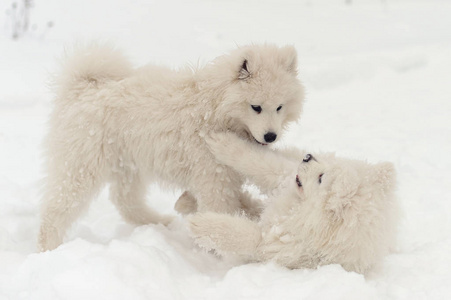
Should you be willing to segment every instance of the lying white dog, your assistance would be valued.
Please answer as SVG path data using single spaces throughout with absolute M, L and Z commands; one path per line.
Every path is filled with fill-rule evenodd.
M 235 171 L 218 164 L 209 150 L 203 137 L 211 131 L 230 131 L 257 144 L 267 144 L 278 140 L 287 124 L 298 119 L 302 108 L 303 90 L 297 76 L 297 56 L 294 48 L 290 46 L 280 48 L 269 45 L 257 45 L 242 47 L 197 70 L 185 69 L 178 71 L 151 65 L 134 70 L 121 53 L 110 47 L 94 45 L 85 49 L 77 50 L 72 57 L 65 61 L 61 74 L 56 78 L 56 92 L 55 107 L 50 120 L 50 130 L 47 140 L 47 177 L 44 191 L 39 242 L 39 250 L 50 250 L 60 245 L 67 229 L 87 207 L 93 197 L 106 183 L 110 183 L 110 198 L 127 221 L 138 224 L 167 223 L 172 219 L 151 210 L 145 203 L 146 187 L 152 181 L 162 182 L 169 186 L 189 190 L 189 195 L 197 199 L 200 211 L 210 211 L 233 213 L 246 208 L 247 196 L 240 191 L 244 179 Z
M 335 157 L 331 154 L 312 155 L 308 154 L 302 159 L 301 154 L 294 151 L 289 155 L 261 149 L 231 134 L 213 134 L 209 144 L 218 161 L 235 169 L 245 175 L 263 191 L 272 195 L 259 220 L 252 220 L 243 215 L 228 215 L 212 212 L 198 213 L 189 217 L 190 227 L 198 244 L 207 249 L 213 249 L 221 255 L 232 255 L 247 261 L 265 261 L 272 260 L 290 268 L 314 268 L 321 265 L 340 263 L 346 270 L 363 273 L 379 261 L 388 251 L 394 239 L 397 210 L 397 204 L 394 197 L 395 179 L 395 171 L 392 163 L 381 163 L 373 165 L 360 161 Z

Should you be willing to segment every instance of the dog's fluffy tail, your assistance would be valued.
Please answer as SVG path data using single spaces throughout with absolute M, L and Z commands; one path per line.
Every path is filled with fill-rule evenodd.
M 78 45 L 65 53 L 65 57 L 61 62 L 60 72 L 54 77 L 53 84 L 57 95 L 65 97 L 66 92 L 74 92 L 83 90 L 89 85 L 93 86 L 114 80 L 120 80 L 128 76 L 132 71 L 131 63 L 127 60 L 125 56 L 112 45 L 95 43 L 87 45 Z

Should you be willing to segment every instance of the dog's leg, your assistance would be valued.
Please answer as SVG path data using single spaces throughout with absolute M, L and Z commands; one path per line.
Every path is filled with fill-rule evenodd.
M 188 191 L 185 191 L 178 199 L 174 207 L 176 211 L 185 216 L 193 213 L 197 212 L 198 207 L 197 206 L 197 201 L 193 195 Z
M 248 218 L 258 220 L 264 208 L 264 204 L 261 200 L 255 199 L 251 196 L 251 194 L 247 192 L 243 192 L 240 197 L 240 201 L 242 210 L 243 210 Z
M 99 169 L 94 167 L 89 168 L 85 165 L 79 168 L 69 168 L 63 164 L 54 163 L 47 178 L 47 185 L 45 189 L 44 194 L 41 211 L 41 222 L 38 240 L 38 247 L 40 251 L 53 250 L 61 244 L 65 233 L 68 228 L 81 214 L 88 206 L 91 199 L 99 190 L 102 183 Z
M 241 176 L 231 169 L 218 165 L 212 160 L 207 164 L 211 164 L 211 168 L 198 170 L 195 174 L 202 174 L 202 176 L 198 176 L 191 182 L 189 190 L 197 201 L 197 212 L 203 212 L 212 211 L 220 213 L 224 213 L 233 214 L 241 211 L 241 206 L 240 199 L 242 194 L 240 190 L 243 183 Z
M 261 240 L 261 230 L 256 222 L 254 222 L 244 217 L 208 212 L 206 213 L 198 213 L 188 217 L 189 225 L 192 232 L 198 245 L 209 250 L 214 249 L 220 254 L 234 254 L 249 259 L 254 255 Z
M 259 145 L 255 145 L 241 139 L 235 135 L 230 133 L 212 133 L 210 137 L 206 139 L 211 151 L 217 160 L 221 163 L 229 166 L 248 177 L 264 192 L 269 192 L 278 187 L 280 183 L 289 175 L 296 172 L 297 164 L 274 151 L 270 149 L 266 149 Z
M 277 152 L 278 153 L 286 158 L 286 159 L 293 160 L 294 163 L 300 163 L 303 159 L 307 153 L 307 152 L 304 151 L 294 147 L 284 147 L 286 148 L 278 149 Z
M 147 206 L 145 202 L 146 186 L 142 181 L 139 174 L 129 171 L 125 171 L 115 175 L 110 187 L 110 198 L 119 211 L 121 215 L 127 222 L 138 225 L 153 224 L 160 223 L 166 225 L 170 223 L 173 219 L 173 217 L 162 215 L 159 214 Z

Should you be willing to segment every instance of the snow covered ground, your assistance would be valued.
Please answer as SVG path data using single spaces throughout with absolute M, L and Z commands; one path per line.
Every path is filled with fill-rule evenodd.
M 0 5 L 0 155 L 0 299 L 440 299 L 451 298 L 451 117 L 451 1 L 354 0 L 350 6 L 343 0 L 219 1 L 75 0 L 36 0 L 30 17 L 37 28 L 16 42 L 9 38 L 9 18 L 4 12 L 11 1 L 3 1 Z M 66 238 L 66 243 L 52 252 L 36 253 L 39 193 L 42 177 L 40 144 L 44 135 L 52 96 L 46 85 L 49 72 L 55 69 L 55 59 L 62 54 L 64 46 L 95 38 L 114 41 L 137 65 L 149 62 L 177 67 L 187 62 L 204 63 L 239 44 L 266 42 L 295 45 L 299 53 L 300 77 L 308 90 L 303 119 L 284 137 L 284 143 L 312 150 L 335 151 L 340 155 L 364 159 L 374 162 L 386 160 L 396 163 L 399 182 L 398 195 L 404 214 L 400 224 L 398 245 L 379 267 L 366 276 L 347 272 L 337 265 L 326 266 L 315 270 L 288 270 L 272 264 L 237 265 L 204 252 L 194 246 L 180 217 L 168 228 L 152 225 L 135 228 L 123 221 L 108 200 L 107 191 L 102 192 L 85 217 L 76 223 Z M 172 207 L 181 191 L 167 192 L 153 186 L 148 203 L 163 212 L 175 214 Z M 45 25 L 51 21 L 55 25 L 49 29 Z

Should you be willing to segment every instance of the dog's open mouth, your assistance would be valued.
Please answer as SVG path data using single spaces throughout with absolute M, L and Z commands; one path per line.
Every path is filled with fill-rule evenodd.
M 297 183 L 298 187 L 302 187 L 302 184 L 300 180 L 298 175 L 296 175 L 296 185 Z
M 253 141 L 252 140 L 259 144 L 260 145 L 265 146 L 269 145 L 268 144 L 260 142 L 253 136 L 249 130 L 245 130 L 244 132 L 247 136 L 249 140 L 249 141 Z
M 259 142 L 256 138 L 255 140 L 255 137 L 253 137 L 254 141 L 261 145 L 266 146 L 267 144 Z

